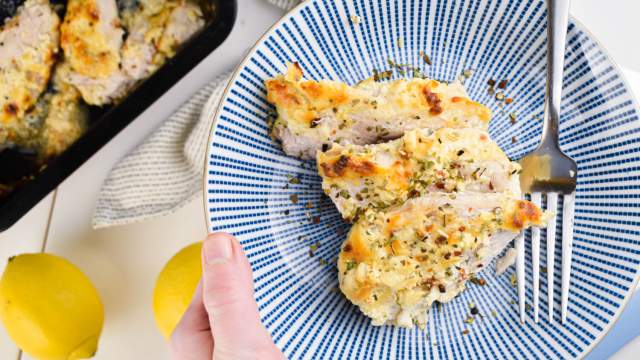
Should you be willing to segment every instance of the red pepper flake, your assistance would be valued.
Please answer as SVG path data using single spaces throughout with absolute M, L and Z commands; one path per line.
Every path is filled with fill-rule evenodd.
M 441 106 L 441 101 L 437 94 L 430 91 L 430 90 L 426 85 L 423 89 L 423 93 L 426 99 L 426 100 L 430 107 L 430 113 L 433 115 L 437 115 L 441 113 L 442 113 L 443 109 Z
M 465 226 L 460 226 L 458 230 L 461 232 L 464 232 L 466 230 Z
M 466 329 L 462 331 L 462 334 L 465 335 L 469 334 L 471 332 L 467 329 Z
M 443 189 L 445 188 L 445 184 L 442 182 L 438 182 L 435 184 L 438 189 Z
M 298 195 L 296 194 L 291 194 L 289 198 L 290 198 L 290 200 L 293 204 L 297 204 L 299 199 L 298 200 Z
M 517 137 L 515 136 L 513 136 L 511 140 L 513 144 L 514 142 L 514 145 L 517 141 Z
M 501 89 L 505 89 L 508 82 L 508 80 L 504 79 L 506 80 L 501 80 L 498 84 L 498 88 Z
M 420 51 L 420 56 L 422 57 L 423 61 L 429 65 L 432 65 L 431 59 L 429 57 L 424 51 Z
M 315 216 L 313 219 L 313 223 L 315 224 L 319 224 L 321 219 L 320 220 L 320 216 Z
M 513 102 L 513 98 L 509 97 L 505 99 L 505 103 L 507 104 L 511 104 Z
M 484 286 L 486 285 L 486 281 L 484 279 L 475 277 L 472 277 L 470 280 L 472 283 L 477 285 Z

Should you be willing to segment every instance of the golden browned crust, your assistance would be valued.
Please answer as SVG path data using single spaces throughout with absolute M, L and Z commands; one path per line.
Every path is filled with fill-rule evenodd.
M 339 157 L 329 160 L 330 161 L 320 163 L 320 167 L 321 175 L 332 178 L 355 176 L 372 176 L 376 171 L 376 166 L 371 162 L 367 160 L 346 155 L 340 155 Z
M 298 63 L 292 63 L 285 75 L 266 80 L 267 100 L 278 108 L 279 112 L 287 113 L 288 121 L 300 122 L 310 127 L 312 119 L 319 117 L 323 110 L 336 108 L 336 112 L 344 111 L 343 106 L 350 107 L 354 100 L 359 102 L 363 100 L 355 89 L 339 82 L 324 80 L 302 80 L 303 73 Z M 400 109 L 426 110 L 432 115 L 440 115 L 448 109 L 460 109 L 466 113 L 476 115 L 487 124 L 491 117 L 491 111 L 481 104 L 461 96 L 450 96 L 436 91 L 446 86 L 434 80 L 415 78 L 414 79 L 393 81 L 387 84 L 390 88 L 396 88 L 402 91 L 402 96 L 397 97 L 391 105 Z
M 313 120 L 319 118 L 322 111 L 329 109 L 333 109 L 346 103 L 349 99 L 348 88 L 346 84 L 334 82 L 319 82 L 312 80 L 301 80 L 302 76 L 302 71 L 297 62 L 290 66 L 286 75 L 264 81 L 267 89 L 267 100 L 283 111 L 287 112 L 290 117 L 296 121 L 308 127 L 312 127 Z
M 79 74 L 96 78 L 109 76 L 118 70 L 120 62 L 120 48 L 115 48 L 109 45 L 110 39 L 106 39 L 100 28 L 104 19 L 98 7 L 96 0 L 69 0 L 64 20 L 60 28 L 61 34 L 61 45 L 73 69 Z M 120 27 L 119 20 L 116 18 L 114 23 L 106 26 Z
M 273 136 L 283 141 L 283 148 L 287 154 L 307 158 L 313 157 L 322 144 L 339 143 L 370 144 L 400 136 L 407 131 L 420 128 L 438 129 L 443 128 L 475 128 L 485 130 L 491 117 L 491 111 L 486 107 L 469 99 L 461 85 L 440 83 L 434 80 L 419 78 L 403 79 L 386 82 L 377 82 L 372 77 L 352 86 L 334 80 L 303 80 L 301 67 L 295 63 L 290 65 L 286 73 L 265 81 L 267 100 L 275 106 L 278 116 L 273 125 Z
M 543 221 L 544 214 L 541 209 L 531 202 L 524 200 L 518 200 L 513 206 L 507 217 L 504 225 L 506 229 L 514 231 L 519 231 L 531 224 L 540 225 Z

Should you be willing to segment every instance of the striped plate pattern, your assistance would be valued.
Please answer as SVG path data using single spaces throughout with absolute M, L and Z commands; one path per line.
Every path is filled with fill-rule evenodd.
M 288 62 L 298 60 L 307 77 L 336 79 L 352 84 L 371 75 L 373 69 L 386 70 L 389 60 L 411 64 L 432 78 L 451 81 L 466 73 L 465 84 L 472 98 L 490 106 L 495 114 L 490 126 L 491 135 L 513 159 L 531 150 L 540 136 L 544 94 L 546 14 L 544 1 L 310 0 L 292 11 L 270 30 L 245 59 L 234 76 L 217 113 L 208 148 L 205 181 L 205 207 L 210 231 L 230 231 L 241 240 L 254 270 L 255 288 L 262 319 L 276 342 L 289 358 L 397 358 L 412 359 L 479 358 L 581 358 L 603 337 L 621 311 L 637 281 L 640 257 L 640 124 L 637 107 L 617 68 L 590 34 L 578 24 L 570 23 L 566 56 L 561 138 L 563 150 L 578 162 L 579 170 L 575 216 L 575 235 L 568 324 L 559 325 L 559 302 L 555 307 L 556 322 L 552 323 L 543 315 L 539 324 L 534 324 L 530 310 L 525 325 L 518 322 L 516 287 L 510 281 L 513 269 L 496 278 L 492 265 L 482 273 L 487 286 L 472 285 L 452 302 L 430 312 L 426 331 L 370 326 L 369 321 L 338 292 L 335 259 L 348 227 L 322 192 L 314 164 L 285 156 L 268 134 L 266 121 L 274 111 L 265 100 L 264 80 L 284 71 Z M 504 94 L 515 101 L 503 107 L 487 89 L 487 79 L 509 79 Z M 483 315 L 470 324 L 465 323 L 472 301 Z M 546 314 L 546 275 L 541 275 L 541 314 Z M 556 260 L 555 294 L 560 293 L 560 261 Z M 543 229 L 541 261 L 545 267 L 545 233 Z M 527 273 L 527 291 L 531 305 L 531 272 Z M 560 259 L 561 234 L 557 234 L 556 259 Z M 429 54 L 432 64 L 425 63 L 419 51 Z M 360 16 L 360 24 L 350 18 Z

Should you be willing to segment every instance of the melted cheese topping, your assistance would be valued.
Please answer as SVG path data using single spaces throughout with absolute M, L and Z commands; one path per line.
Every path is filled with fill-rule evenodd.
M 124 32 L 121 27 L 117 12 L 115 1 L 83 0 L 70 0 L 67 4 L 67 8 L 64 21 L 60 28 L 61 32 L 61 45 L 70 64 L 74 71 L 82 75 L 97 78 L 107 77 L 118 71 L 120 63 L 120 49 Z
M 352 145 L 346 146 L 334 145 L 328 152 L 318 152 L 317 161 L 319 172 L 323 179 L 323 191 L 333 199 L 345 219 L 354 219 L 368 208 L 383 209 L 395 204 L 401 204 L 409 198 L 416 197 L 432 192 L 504 192 L 516 197 L 520 196 L 518 181 L 519 164 L 510 161 L 495 142 L 491 141 L 487 133 L 476 129 L 455 129 L 443 128 L 433 132 L 429 130 L 415 130 L 407 132 L 401 139 L 377 145 L 357 146 Z
M 439 194 L 410 200 L 402 206 L 384 211 L 369 210 L 355 223 L 342 247 L 338 261 L 340 288 L 347 297 L 372 319 L 373 325 L 393 324 L 411 328 L 415 323 L 423 328 L 426 323 L 426 312 L 434 301 L 447 302 L 462 291 L 469 276 L 482 268 L 490 258 L 489 248 L 492 237 L 502 232 L 516 233 L 528 226 L 543 224 L 544 218 L 542 211 L 530 202 L 511 198 L 502 194 L 458 195 Z
M 326 80 L 302 80 L 302 72 L 298 64 L 292 64 L 286 74 L 266 81 L 267 100 L 276 106 L 278 117 L 274 124 L 273 132 L 276 138 L 283 140 L 284 149 L 288 154 L 298 156 L 313 155 L 318 148 L 319 144 L 346 141 L 356 144 L 371 144 L 379 140 L 401 136 L 405 131 L 417 128 L 440 128 L 444 127 L 459 128 L 471 127 L 485 129 L 491 117 L 490 109 L 469 99 L 461 85 L 440 83 L 434 80 L 416 78 L 398 80 L 382 83 L 369 79 L 363 81 L 354 86 L 349 86 L 341 82 Z M 296 148 L 301 153 L 290 153 L 294 148 L 286 143 L 289 136 L 297 137 L 307 146 L 302 149 Z

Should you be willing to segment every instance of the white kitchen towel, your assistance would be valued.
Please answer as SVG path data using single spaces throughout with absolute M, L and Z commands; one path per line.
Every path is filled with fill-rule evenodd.
M 204 162 L 204 151 L 208 133 L 218 102 L 229 79 L 229 72 L 215 79 L 199 91 L 166 120 L 156 131 L 132 152 L 123 158 L 111 171 L 101 188 L 93 219 L 94 229 L 115 225 L 121 225 L 144 220 L 155 216 L 168 214 L 176 210 L 191 200 L 202 188 L 202 170 Z
M 202 189 L 202 181 L 205 147 L 214 114 L 225 87 L 229 80 L 230 73 L 225 73 L 212 81 L 197 93 L 174 113 L 148 138 L 132 152 L 126 156 L 114 167 L 101 188 L 93 218 L 93 228 L 100 228 L 137 222 L 151 218 L 172 213 L 193 199 Z M 284 9 L 290 9 L 300 1 L 296 0 L 267 0 L 271 3 Z

